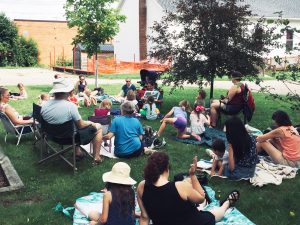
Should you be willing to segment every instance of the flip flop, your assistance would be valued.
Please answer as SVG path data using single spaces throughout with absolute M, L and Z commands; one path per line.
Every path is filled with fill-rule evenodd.
M 239 201 L 240 196 L 240 192 L 237 190 L 233 190 L 227 197 L 226 199 L 220 202 L 220 206 L 222 206 L 228 199 L 229 203 L 229 208 L 234 206 L 237 201 L 238 199 Z

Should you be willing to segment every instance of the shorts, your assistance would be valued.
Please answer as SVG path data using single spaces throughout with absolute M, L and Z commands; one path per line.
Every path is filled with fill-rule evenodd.
M 76 143 L 80 143 L 81 145 L 85 145 L 90 143 L 93 140 L 97 133 L 97 129 L 91 125 L 88 126 L 81 129 L 78 129 L 77 132 L 75 139 Z
M 235 169 L 231 172 L 228 164 L 225 164 L 224 166 L 224 170 L 222 175 L 227 177 L 232 180 L 248 179 L 253 177 L 255 172 L 256 165 L 254 165 L 251 167 L 244 167 L 237 165 L 235 165 Z
M 221 106 L 222 110 L 226 113 L 232 114 L 236 114 L 240 112 L 243 108 L 243 106 L 241 105 L 235 105 L 225 104 L 221 104 Z
M 185 130 L 187 126 L 187 122 L 186 118 L 182 117 L 177 117 L 173 125 L 176 129 L 177 127 L 177 129 L 179 133 L 183 133 Z

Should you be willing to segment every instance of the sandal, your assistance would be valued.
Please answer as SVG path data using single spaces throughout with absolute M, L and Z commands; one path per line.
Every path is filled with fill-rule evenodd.
M 95 161 L 95 158 L 92 164 L 95 166 L 100 164 L 105 160 L 102 158 L 96 160 Z
M 85 155 L 83 154 L 81 155 L 76 155 L 75 158 L 77 162 L 78 162 L 84 159 Z
M 220 202 L 220 206 L 222 206 L 228 199 L 229 203 L 229 208 L 234 206 L 237 201 L 238 200 L 240 196 L 240 192 L 237 190 L 233 190 L 228 196 L 226 199 Z

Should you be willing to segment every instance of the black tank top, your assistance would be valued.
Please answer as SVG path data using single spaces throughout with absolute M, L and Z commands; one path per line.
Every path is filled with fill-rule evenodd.
M 142 199 L 143 203 L 148 214 L 154 225 L 211 225 L 215 224 L 215 219 L 213 215 L 209 212 L 202 211 L 198 211 L 195 205 L 188 201 L 183 200 L 180 196 L 175 185 L 175 182 L 169 182 L 163 186 L 157 187 L 151 184 L 145 184 Z

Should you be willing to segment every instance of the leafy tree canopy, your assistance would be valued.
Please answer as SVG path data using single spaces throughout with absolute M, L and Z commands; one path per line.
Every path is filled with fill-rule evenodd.
M 38 62 L 38 51 L 37 44 L 31 39 L 26 39 L 22 37 L 18 36 L 18 30 L 15 24 L 11 21 L 2 13 L 0 13 L 0 66 L 35 66 Z
M 186 81 L 190 83 L 196 83 L 202 86 L 205 81 L 211 81 L 211 99 L 213 95 L 213 81 L 216 76 L 221 77 L 233 70 L 240 71 L 242 74 L 255 77 L 259 72 L 258 68 L 264 65 L 263 55 L 269 51 L 268 47 L 274 44 L 274 40 L 278 38 L 274 33 L 275 27 L 269 28 L 266 24 L 263 18 L 254 23 L 249 19 L 253 16 L 249 6 L 244 4 L 237 0 L 177 0 L 176 11 L 167 13 L 160 22 L 156 22 L 152 28 L 154 32 L 149 38 L 153 43 L 150 55 L 162 61 L 172 59 L 173 63 L 169 77 L 164 81 L 167 83 L 173 82 L 175 86 L 180 86 Z
M 84 45 L 89 56 L 90 56 L 97 52 L 99 45 L 111 40 L 119 31 L 119 23 L 125 21 L 125 16 L 119 15 L 118 11 L 112 8 L 112 3 L 116 0 L 67 0 L 65 7 L 68 24 L 69 27 L 78 27 L 78 32 L 74 39 L 73 44 L 77 44 L 80 43 Z

